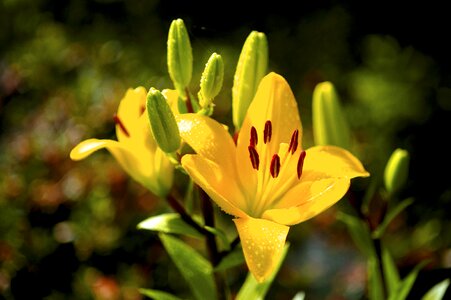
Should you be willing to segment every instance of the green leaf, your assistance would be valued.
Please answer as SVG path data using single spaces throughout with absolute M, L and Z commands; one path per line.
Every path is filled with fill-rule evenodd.
M 203 236 L 197 231 L 185 222 L 184 222 L 179 214 L 175 213 L 168 213 L 151 217 L 139 223 L 137 226 L 138 229 L 143 229 L 155 231 L 164 233 L 181 234 L 197 238 L 202 238 Z
M 349 231 L 352 238 L 360 251 L 368 257 L 372 257 L 375 256 L 375 252 L 370 232 L 366 224 L 361 220 L 354 216 L 343 213 L 338 213 L 337 218 L 347 225 Z
M 362 211 L 365 215 L 369 213 L 369 209 L 370 203 L 373 198 L 379 187 L 380 181 L 381 180 L 379 175 L 377 174 L 371 174 L 370 182 L 368 187 L 365 192 L 364 196 L 362 200 Z
M 210 299 L 216 299 L 216 294 L 212 266 L 205 258 L 192 248 L 180 240 L 170 235 L 164 234 L 158 234 L 166 250 L 180 272 L 189 285 L 195 298 L 199 300 Z
M 389 296 L 395 293 L 399 285 L 400 281 L 399 274 L 395 263 L 391 254 L 386 247 L 382 247 L 382 260 L 384 275 L 385 280 L 388 291 Z
M 242 249 L 238 247 L 235 249 L 230 253 L 222 259 L 218 266 L 216 266 L 215 271 L 221 271 L 240 265 L 242 265 L 245 261 Z
M 179 298 L 171 294 L 161 291 L 150 289 L 139 289 L 139 292 L 143 295 L 155 300 L 181 300 L 181 298 Z
M 228 240 L 224 232 L 221 230 L 220 229 L 208 226 L 204 226 L 205 229 L 211 233 L 219 237 L 225 247 L 226 252 L 227 251 L 230 250 L 230 245 Z
M 369 283 L 368 287 L 369 293 L 369 299 L 372 300 L 384 300 L 383 295 L 383 288 L 382 281 L 377 258 L 373 256 L 369 258 L 368 263 L 368 279 Z
M 446 279 L 432 287 L 422 298 L 422 300 L 442 300 L 448 287 L 450 283 L 450 279 Z
M 387 227 L 394 218 L 400 214 L 403 210 L 409 206 L 414 202 L 414 198 L 407 198 L 399 203 L 393 208 L 389 210 L 386 216 L 382 222 L 372 234 L 373 238 L 380 238 L 383 234 Z
M 258 283 L 251 273 L 248 274 L 244 283 L 237 295 L 236 300 L 250 300 L 248 299 L 257 300 L 263 300 L 270 287 L 284 260 L 289 248 L 289 243 L 286 243 L 280 260 L 273 273 L 266 281 L 262 283 Z
M 403 280 L 399 285 L 396 293 L 390 295 L 389 300 L 405 300 L 408 295 L 417 277 L 419 272 L 429 261 L 423 261 L 417 265 Z

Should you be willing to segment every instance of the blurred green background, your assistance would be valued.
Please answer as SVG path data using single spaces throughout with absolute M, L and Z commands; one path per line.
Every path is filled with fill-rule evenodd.
M 135 225 L 147 217 L 170 210 L 166 204 L 131 180 L 105 150 L 81 162 L 73 162 L 68 158 L 69 152 L 79 141 L 91 137 L 115 139 L 113 117 L 120 100 L 128 87 L 172 87 L 166 65 L 166 40 L 170 22 L 181 17 L 188 28 L 194 52 L 194 74 L 191 91 L 197 91 L 201 73 L 210 53 L 217 52 L 223 56 L 225 67 L 224 88 L 216 100 L 215 118 L 226 123 L 231 121 L 231 88 L 236 65 L 242 44 L 252 29 L 266 33 L 269 42 L 270 70 L 282 74 L 289 82 L 298 101 L 305 132 L 304 147 L 313 145 L 311 129 L 311 95 L 316 84 L 327 80 L 334 83 L 339 93 L 354 135 L 354 151 L 377 181 L 391 152 L 400 146 L 411 153 L 410 177 L 401 197 L 413 197 L 416 202 L 391 224 L 386 239 L 402 275 L 423 259 L 430 258 L 431 262 L 421 273 L 409 299 L 413 299 L 441 280 L 450 276 L 451 260 L 450 208 L 451 200 L 449 135 L 451 112 L 451 47 L 445 45 L 450 24 L 445 8 L 432 1 L 425 4 L 347 1 L 312 1 L 305 3 L 282 1 L 269 4 L 232 1 L 210 2 L 206 1 L 72 0 L 2 0 L 0 4 L 0 299 L 144 299 L 136 289 L 140 287 L 159 289 L 187 296 L 188 289 L 162 247 L 156 234 L 137 230 Z M 344 225 L 335 220 L 336 212 L 348 204 L 344 201 L 312 220 L 292 228 L 288 237 L 292 245 L 286 260 L 268 295 L 268 299 L 290 299 L 299 291 L 305 291 L 308 299 L 366 299 L 366 263 L 352 242 Z M 242 284 L 246 270 L 244 266 L 230 271 L 228 281 L 234 292 Z M 369 180 L 356 180 L 352 188 L 356 195 L 363 195 Z

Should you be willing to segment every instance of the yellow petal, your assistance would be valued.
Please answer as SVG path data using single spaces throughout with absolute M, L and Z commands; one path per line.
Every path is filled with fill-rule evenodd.
M 256 129 L 259 137 L 259 141 L 263 143 L 263 137 L 264 127 L 267 120 L 272 121 L 272 132 L 271 145 L 272 153 L 276 153 L 278 146 L 282 141 L 289 144 L 292 135 L 295 129 L 299 129 L 299 141 L 302 141 L 302 126 L 296 100 L 289 85 L 283 77 L 275 73 L 268 73 L 261 81 L 253 101 L 249 107 L 247 114 L 240 132 L 238 141 L 239 155 L 244 157 L 248 156 L 247 148 L 249 144 L 250 130 L 253 125 Z
M 152 166 L 154 170 L 153 177 L 148 179 L 155 181 L 160 191 L 154 193 L 160 196 L 166 196 L 172 186 L 174 165 L 171 163 L 166 155 L 161 149 L 157 148 L 154 157 Z
M 120 142 L 105 139 L 101 140 L 97 139 L 88 139 L 80 143 L 71 151 L 70 156 L 72 160 L 81 160 L 87 157 L 97 150 L 105 148 L 112 154 L 128 174 L 136 173 L 136 169 L 138 165 L 138 162 L 133 155 L 129 150 L 123 147 Z
M 198 154 L 218 164 L 227 169 L 231 174 L 235 174 L 235 158 L 236 152 L 235 145 L 230 135 L 224 126 L 211 118 L 205 116 L 194 114 L 184 114 L 175 116 L 179 127 L 180 135 L 184 141 L 188 143 Z
M 302 182 L 289 191 L 273 210 L 271 209 L 264 212 L 263 218 L 285 225 L 294 225 L 307 220 L 319 214 L 329 208 L 343 197 L 346 193 L 350 185 L 350 180 L 346 178 L 329 178 L 320 180 Z
M 174 114 L 175 115 L 181 114 L 180 113 L 178 109 L 178 93 L 176 90 L 168 89 L 164 89 L 162 92 L 162 93 L 165 97 Z
M 260 155 L 261 169 L 265 168 L 265 163 L 269 163 L 267 155 L 270 157 L 278 151 L 279 144 L 283 142 L 289 144 L 293 133 L 295 129 L 299 129 L 299 141 L 302 141 L 302 126 L 299 115 L 297 103 L 289 85 L 283 77 L 275 73 L 268 73 L 261 81 L 254 98 L 249 108 L 238 137 L 237 146 L 237 166 L 239 166 L 239 175 L 242 182 L 245 182 L 247 186 L 255 188 L 257 180 L 256 178 L 257 174 L 253 168 L 250 161 L 248 148 L 249 144 L 251 127 L 255 127 L 258 135 L 258 141 L 257 150 Z M 272 122 L 272 131 L 271 142 L 263 146 L 265 122 L 269 120 Z M 249 193 L 256 193 L 253 189 L 249 188 Z M 265 147 L 266 156 L 261 149 Z
M 306 152 L 306 157 L 304 163 L 303 180 L 316 180 L 315 176 L 320 176 L 321 179 L 329 177 L 332 178 L 343 178 L 366 177 L 370 175 L 364 168 L 361 162 L 353 155 L 348 151 L 342 148 L 334 146 L 317 146 L 308 149 Z
M 330 207 L 342 198 L 348 190 L 350 183 L 350 179 L 358 176 L 363 177 L 369 176 L 369 174 L 363 167 L 360 161 L 348 151 L 335 146 L 317 146 L 307 150 L 302 176 L 298 184 L 285 194 L 272 209 L 267 210 L 263 215 L 264 218 L 287 225 L 293 225 L 309 219 L 315 216 Z
M 225 212 L 238 217 L 245 217 L 246 215 L 243 211 L 245 203 L 243 196 L 237 184 L 236 180 L 230 173 L 226 172 L 216 163 L 200 155 L 184 155 L 181 162 L 183 167 L 193 179 Z
M 156 166 L 154 163 L 154 154 L 144 147 L 144 141 L 142 146 L 132 151 L 127 147 L 125 147 L 126 144 L 111 140 L 88 139 L 80 143 L 71 151 L 70 156 L 72 160 L 81 160 L 87 157 L 96 151 L 105 148 L 112 154 L 124 170 L 136 181 L 140 183 L 159 196 L 165 196 L 169 189 L 172 183 L 172 178 L 173 168 L 166 157 L 160 157 L 162 161 Z M 163 175 L 162 182 L 157 178 Z
M 262 219 L 257 219 L 248 217 L 250 218 L 244 218 L 234 219 L 234 221 L 238 231 L 247 265 L 250 271 L 254 276 L 258 282 L 263 282 L 271 275 L 280 259 L 289 229 L 289 227 L 266 220 Z
M 126 93 L 120 102 L 118 108 L 117 115 L 120 119 L 122 123 L 132 138 L 134 133 L 140 126 L 138 121 L 140 117 L 145 111 L 146 95 L 146 89 L 143 87 L 137 87 L 139 88 L 131 89 L 133 88 L 128 89 Z M 128 137 L 118 125 L 116 125 L 116 133 L 119 141 L 126 140 Z

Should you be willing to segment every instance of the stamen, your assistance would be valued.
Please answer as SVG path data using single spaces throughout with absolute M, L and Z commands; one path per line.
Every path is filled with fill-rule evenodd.
M 258 143 L 258 135 L 256 130 L 254 126 L 251 127 L 250 136 L 250 146 L 255 147 Z
M 271 161 L 270 168 L 270 172 L 273 178 L 275 178 L 279 175 L 280 167 L 280 159 L 278 155 L 276 154 L 274 154 Z
M 140 106 L 140 115 L 141 115 L 145 112 L 145 108 L 146 109 L 144 105 Z
M 128 137 L 130 137 L 130 135 L 126 128 L 120 119 L 117 115 L 118 114 L 114 114 L 113 119 L 116 124 L 117 125 L 118 125 L 121 131 Z
M 306 156 L 306 152 L 303 150 L 300 154 L 300 156 L 297 165 L 297 171 L 298 179 L 300 179 L 302 174 L 304 162 Z
M 259 166 L 259 156 L 257 151 L 254 146 L 250 146 L 252 145 L 248 146 L 249 154 L 250 154 L 250 158 L 252 165 L 254 169 L 258 170 Z
M 270 142 L 272 134 L 272 124 L 270 120 L 268 120 L 265 122 L 264 133 L 264 142 L 265 144 Z
M 288 151 L 289 152 L 291 151 L 292 154 L 294 154 L 298 146 L 298 139 L 299 131 L 297 128 L 293 133 L 291 139 Z

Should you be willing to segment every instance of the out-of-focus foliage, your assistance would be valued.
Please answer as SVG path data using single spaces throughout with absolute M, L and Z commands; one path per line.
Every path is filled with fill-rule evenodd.
M 68 157 L 70 149 L 87 137 L 114 138 L 114 123 L 112 117 L 126 88 L 140 86 L 161 88 L 172 87 L 166 64 L 166 40 L 169 26 L 176 12 L 184 14 L 182 5 L 169 14 L 168 4 L 163 1 L 99 1 L 4 0 L 0 6 L 0 298 L 12 299 L 143 299 L 137 288 L 171 291 L 181 294 L 189 290 L 155 235 L 137 230 L 135 225 L 150 216 L 170 211 L 166 204 L 128 178 L 113 159 L 104 151 L 83 162 L 71 162 Z M 217 27 L 205 26 L 198 14 L 184 18 L 192 41 L 194 62 L 192 83 L 198 84 L 206 61 L 212 52 L 220 53 L 224 62 L 223 90 L 215 98 L 215 118 L 231 124 L 231 100 L 233 76 L 243 41 L 253 29 L 267 34 L 269 50 L 269 69 L 284 74 L 293 89 L 302 112 L 306 147 L 312 144 L 310 111 L 313 89 L 318 82 L 334 82 L 353 134 L 354 149 L 377 181 L 381 181 L 384 165 L 394 148 L 402 147 L 411 153 L 411 172 L 400 198 L 413 196 L 413 202 L 386 227 L 386 243 L 403 278 L 424 258 L 432 260 L 419 274 L 411 294 L 421 295 L 451 274 L 450 221 L 451 188 L 448 177 L 436 175 L 437 167 L 446 171 L 451 167 L 448 150 L 444 145 L 446 130 L 444 120 L 450 120 L 451 86 L 437 71 L 437 61 L 411 46 L 399 43 L 395 37 L 354 32 L 355 15 L 345 6 L 325 5 L 323 9 L 284 19 L 280 14 L 261 16 L 262 22 L 247 23 L 238 18 L 235 26 L 225 27 L 220 19 Z M 353 245 L 343 224 L 335 221 L 336 211 L 347 206 L 347 200 L 310 221 L 290 231 L 290 252 L 268 294 L 268 298 L 291 299 L 300 291 L 304 291 L 308 300 L 341 297 L 347 299 L 363 299 L 366 283 L 364 258 Z M 245 279 L 245 268 L 235 267 L 227 280 L 232 288 L 239 287 Z M 362 196 L 366 184 L 357 180 L 352 195 Z M 434 130 L 443 134 L 442 140 L 431 139 Z M 184 186 L 184 179 L 176 178 L 175 185 Z M 220 216 L 224 223 L 231 221 L 226 216 Z

